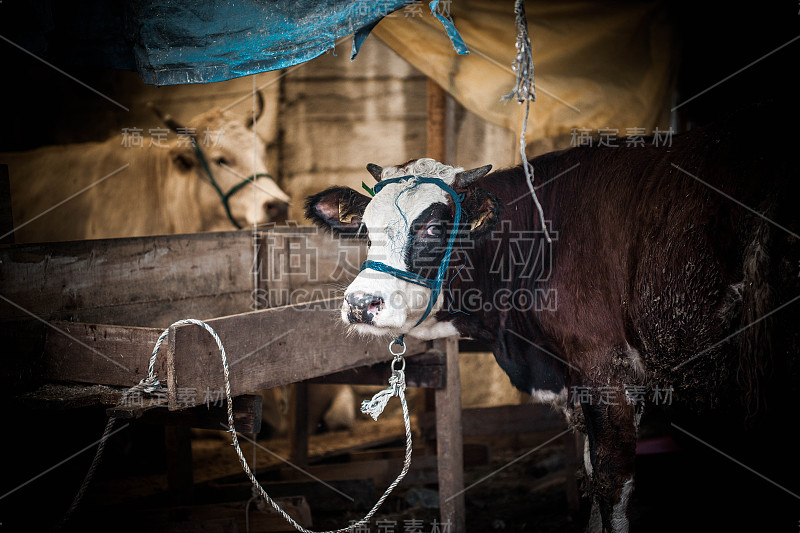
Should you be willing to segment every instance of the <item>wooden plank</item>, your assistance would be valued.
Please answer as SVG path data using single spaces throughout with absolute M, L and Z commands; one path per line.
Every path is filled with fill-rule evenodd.
M 405 377 L 407 386 L 423 388 L 441 388 L 445 386 L 446 371 L 445 354 L 437 350 L 430 350 L 425 353 L 413 356 L 406 362 Z M 312 383 L 368 385 L 386 386 L 388 382 L 388 378 L 391 374 L 391 362 L 382 362 L 370 366 L 357 368 L 308 380 Z
M 150 356 L 156 341 L 161 332 L 159 329 L 64 322 L 53 322 L 47 332 L 43 365 L 43 379 L 54 381 L 69 381 L 116 386 L 131 387 L 147 376 Z M 155 368 L 157 375 L 166 376 L 166 357 L 161 353 Z
M 0 164 L 0 245 L 10 244 L 14 244 L 14 225 L 13 220 L 8 165 Z
M 314 226 L 290 226 L 260 233 L 258 240 L 258 292 L 257 299 L 260 308 L 293 305 L 323 299 L 342 298 L 342 287 L 348 284 L 359 273 L 361 264 L 366 257 L 367 248 L 364 240 L 333 236 Z
M 34 390 L 19 395 L 14 398 L 14 402 L 27 411 L 36 410 L 61 410 L 103 405 L 114 405 L 121 399 L 123 388 L 114 388 L 102 385 L 84 385 L 70 384 L 48 383 Z
M 138 419 L 142 422 L 155 424 L 181 426 L 203 429 L 219 430 L 228 426 L 227 403 L 224 399 L 212 398 L 204 405 L 178 411 L 168 411 L 166 395 L 163 404 L 151 404 L 151 399 L 144 393 L 142 402 L 134 402 L 130 405 L 111 407 L 105 411 L 110 416 L 122 419 Z M 234 423 L 237 431 L 248 433 L 257 433 L 261 430 L 262 414 L 262 397 L 258 395 L 244 395 L 233 398 L 233 407 Z
M 390 359 L 387 339 L 364 339 L 346 337 L 337 319 L 341 302 L 339 297 L 307 304 L 267 309 L 206 321 L 220 336 L 227 352 L 231 389 L 234 395 L 246 394 L 273 387 L 305 380 Z M 174 353 L 166 352 L 175 370 L 167 377 L 172 410 L 178 408 L 177 395 L 182 391 L 194 391 L 198 399 L 207 391 L 223 390 L 224 384 L 220 355 L 214 339 L 203 329 L 193 325 L 181 325 L 169 336 L 175 343 Z M 408 354 L 426 352 L 427 344 L 407 337 Z
M 289 417 L 289 429 L 288 433 L 290 445 L 290 460 L 295 464 L 299 466 L 304 466 L 308 464 L 309 448 L 309 408 L 308 387 L 308 383 L 298 383 L 291 386 Z
M 385 339 L 366 340 L 346 337 L 332 314 L 338 312 L 339 298 L 312 304 L 269 309 L 207 321 L 221 337 L 227 351 L 233 396 L 238 396 L 390 359 Z M 129 387 L 146 377 L 150 356 L 161 329 L 62 322 L 55 322 L 48 329 L 42 366 L 44 379 L 55 381 L 67 381 Z M 220 356 L 215 341 L 204 329 L 194 325 L 181 325 L 170 335 L 156 361 L 156 374 L 168 383 L 171 409 L 180 409 L 202 404 L 208 395 L 220 393 L 224 389 Z M 428 344 L 407 337 L 408 354 L 425 352 Z
M 436 348 L 446 353 L 447 363 L 447 372 L 446 387 L 435 391 L 436 411 L 436 429 L 439 482 L 440 510 L 442 522 L 452 524 L 451 532 L 456 533 L 466 532 L 465 519 L 465 511 L 463 465 L 463 445 L 461 411 L 461 394 L 457 336 L 433 342 Z
M 253 254 L 250 231 L 233 231 L 226 232 L 81 241 L 40 244 L 14 245 L 0 250 L 0 294 L 17 305 L 0 302 L 0 319 L 27 316 L 20 308 L 47 320 L 55 319 L 123 325 L 148 326 L 158 325 L 164 327 L 176 319 L 191 316 L 202 318 L 225 315 L 249 310 L 251 301 Z M 161 305 L 167 306 L 165 312 L 157 312 Z

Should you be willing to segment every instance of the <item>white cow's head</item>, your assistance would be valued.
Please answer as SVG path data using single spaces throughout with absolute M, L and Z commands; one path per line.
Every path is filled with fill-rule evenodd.
M 240 227 L 271 222 L 283 222 L 286 218 L 289 198 L 268 174 L 265 161 L 266 151 L 265 141 L 253 132 L 254 117 L 244 118 L 229 111 L 217 109 L 196 116 L 185 126 L 180 125 L 172 117 L 152 108 L 179 137 L 172 143 L 169 153 L 171 163 L 169 180 L 185 180 L 196 185 L 197 197 L 190 200 L 198 202 L 203 214 L 214 213 L 222 229 L 234 226 L 226 214 L 224 203 L 228 203 L 232 217 Z M 237 186 L 241 187 L 225 200 L 221 198 Z M 194 137 L 195 142 L 202 152 L 202 158 L 189 138 Z M 259 95 L 260 107 L 256 119 L 263 109 L 263 101 Z M 240 186 L 245 181 L 255 175 L 251 182 Z M 218 189 L 212 184 L 209 171 Z M 208 171 L 204 165 L 202 159 L 207 163 Z
M 335 234 L 349 234 L 369 239 L 368 260 L 379 262 L 401 271 L 410 272 L 427 279 L 435 278 L 446 251 L 449 237 L 454 228 L 455 205 L 450 193 L 435 184 L 418 182 L 410 179 L 387 183 L 371 198 L 347 187 L 334 187 L 306 199 L 306 215 L 317 225 L 331 229 Z M 434 338 L 454 334 L 454 328 L 448 323 L 438 323 L 434 315 L 441 308 L 443 297 L 441 293 L 427 317 L 417 326 L 427 309 L 432 290 L 387 273 L 369 268 L 362 270 L 346 290 L 341 312 L 342 320 L 359 333 L 396 336 L 413 330 L 412 335 L 421 338 Z M 495 196 L 476 185 L 477 180 L 489 172 L 491 165 L 468 171 L 429 159 L 418 159 L 406 164 L 382 169 L 375 165 L 368 165 L 369 172 L 379 181 L 408 175 L 438 178 L 463 197 L 460 228 L 455 244 L 456 249 L 464 239 L 477 240 L 488 234 L 498 221 L 502 206 Z

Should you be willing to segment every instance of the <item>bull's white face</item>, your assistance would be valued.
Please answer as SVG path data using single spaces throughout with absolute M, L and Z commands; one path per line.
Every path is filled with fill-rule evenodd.
M 414 184 L 410 182 L 386 185 L 374 198 L 366 208 L 363 219 L 370 241 L 368 259 L 384 263 L 399 270 L 412 271 L 419 269 L 409 260 L 422 247 L 439 244 L 439 249 L 446 240 L 446 231 L 442 229 L 448 220 L 443 216 L 450 213 L 448 205 L 449 196 L 440 188 L 431 184 Z M 396 334 L 408 332 L 422 316 L 427 307 L 431 293 L 430 289 L 397 278 L 387 273 L 365 268 L 346 289 L 341 312 L 343 321 L 359 332 L 371 334 Z M 434 314 L 441 306 L 441 293 L 429 315 L 416 333 L 435 324 Z M 370 300 L 362 311 L 367 315 L 358 316 L 359 306 L 363 306 L 365 297 Z M 390 177 L 394 168 L 384 170 L 384 178 Z
M 226 111 L 214 110 L 198 116 L 189 123 L 189 129 L 194 130 L 213 176 L 224 194 L 254 174 L 267 174 L 265 161 L 266 149 L 264 141 L 250 129 L 242 117 Z M 239 190 L 228 199 L 233 217 L 243 227 L 285 220 L 289 198 L 270 177 L 261 177 Z M 176 143 L 170 151 L 172 162 L 169 179 L 183 179 L 194 185 L 196 200 L 203 213 L 213 213 L 217 215 L 219 229 L 232 229 L 219 195 L 207 181 L 206 173 L 188 142 Z
M 367 259 L 430 279 L 434 278 L 445 253 L 454 218 L 454 207 L 450 195 L 435 184 L 420 183 L 410 180 L 385 185 L 371 200 L 349 189 L 330 190 L 309 198 L 307 214 L 317 223 L 330 225 L 336 231 L 344 231 L 342 222 L 367 235 L 370 243 Z M 416 325 L 427 309 L 431 295 L 431 289 L 403 280 L 388 273 L 364 268 L 347 288 L 341 310 L 341 319 L 356 332 L 369 335 L 395 335 L 409 333 L 423 339 L 437 338 L 456 334 L 456 330 L 450 322 L 440 322 L 434 317 L 444 301 L 441 292 L 424 322 Z M 447 185 L 453 187 L 462 168 L 451 167 L 430 159 L 420 159 L 403 166 L 382 169 L 381 179 L 410 175 L 441 178 Z M 330 191 L 339 193 L 334 202 L 326 197 L 319 202 L 315 201 Z

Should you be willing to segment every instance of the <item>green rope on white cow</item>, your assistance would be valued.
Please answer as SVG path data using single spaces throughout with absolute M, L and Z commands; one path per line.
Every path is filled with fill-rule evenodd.
M 361 411 L 377 420 L 391 397 L 398 396 L 401 402 L 406 436 L 406 452 L 403 466 L 399 475 L 378 500 L 370 511 L 359 521 L 340 529 L 322 532 L 318 532 L 304 528 L 282 509 L 265 491 L 251 470 L 241 450 L 234 424 L 233 403 L 226 351 L 218 334 L 205 322 L 195 319 L 181 319 L 162 332 L 155 344 L 149 364 L 147 377 L 123 394 L 123 400 L 131 393 L 136 391 L 151 392 L 164 389 L 155 375 L 155 363 L 160 347 L 172 327 L 187 324 L 192 324 L 202 327 L 214 338 L 219 350 L 223 369 L 227 407 L 228 427 L 227 431 L 231 434 L 232 443 L 242 467 L 258 494 L 278 512 L 289 524 L 302 533 L 343 533 L 352 532 L 354 528 L 367 524 L 394 489 L 404 478 L 411 466 L 412 438 L 409 413 L 405 393 L 406 386 L 404 374 L 405 360 L 397 355 L 392 362 L 392 375 L 389 379 L 389 387 L 377 393 L 371 401 L 363 401 Z M 108 422 L 101 442 L 89 471 L 74 502 L 70 509 L 69 514 L 74 510 L 88 485 L 102 455 L 102 448 L 113 427 L 113 418 Z M 394 366 L 398 362 L 403 364 L 399 369 Z
M 197 141 L 196 137 L 192 136 L 191 141 L 195 151 L 196 156 L 200 162 L 206 175 L 208 183 L 212 186 L 218 195 L 223 205 L 226 214 L 231 223 L 238 229 L 242 229 L 241 225 L 235 218 L 232 213 L 230 205 L 230 198 L 240 190 L 250 183 L 254 183 L 259 178 L 264 177 L 272 179 L 272 175 L 265 173 L 257 173 L 242 179 L 242 181 L 234 186 L 227 192 L 223 192 L 220 186 L 214 176 L 210 166 L 200 145 Z

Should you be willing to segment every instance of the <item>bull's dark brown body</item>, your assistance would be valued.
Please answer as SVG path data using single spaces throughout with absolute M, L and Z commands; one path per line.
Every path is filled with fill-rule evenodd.
M 671 410 L 700 416 L 692 429 L 709 437 L 722 427 L 730 430 L 751 427 L 751 441 L 774 446 L 775 424 L 759 422 L 766 416 L 783 417 L 798 388 L 798 309 L 792 300 L 800 295 L 797 190 L 798 175 L 788 142 L 758 134 L 765 110 L 757 108 L 725 122 L 672 137 L 670 146 L 655 146 L 651 138 L 641 146 L 579 147 L 532 159 L 540 202 L 555 239 L 547 245 L 521 166 L 488 174 L 478 186 L 496 195 L 505 205 L 500 222 L 492 236 L 466 250 L 468 266 L 481 275 L 454 275 L 443 309 L 436 319 L 454 322 L 459 332 L 487 342 L 514 385 L 525 391 L 544 390 L 567 397 L 565 408 L 570 419 L 588 435 L 594 474 L 591 486 L 607 529 L 616 530 L 611 521 L 625 481 L 633 476 L 638 412 L 622 391 L 634 383 L 650 392 L 656 387 L 672 389 Z M 490 301 L 495 293 L 529 290 L 557 298 L 557 305 L 528 309 L 495 309 Z M 478 288 L 488 311 L 452 314 L 447 308 L 460 308 L 459 294 Z M 533 263 L 508 260 L 501 272 L 498 259 L 511 251 L 522 230 L 522 245 L 537 247 Z M 598 391 L 618 391 L 604 402 Z M 579 389 L 591 394 L 581 400 L 574 392 Z
M 487 343 L 515 386 L 564 411 L 570 423 L 586 435 L 585 463 L 593 505 L 589 529 L 628 532 L 637 438 L 642 412 L 666 403 L 679 435 L 716 451 L 705 439 L 724 443 L 732 467 L 743 464 L 773 485 L 779 496 L 747 488 L 748 498 L 765 494 L 759 505 L 769 504 L 769 513 L 800 514 L 795 444 L 783 430 L 787 421 L 796 420 L 800 331 L 800 223 L 794 141 L 791 135 L 768 135 L 787 107 L 757 106 L 718 123 L 675 136 L 632 143 L 620 138 L 614 146 L 582 146 L 532 159 L 537 190 L 552 243 L 547 241 L 522 166 L 486 174 L 488 167 L 464 172 L 431 160 L 416 160 L 372 175 L 425 175 L 425 171 L 449 173 L 467 222 L 459 231 L 442 292 L 444 300 L 432 325 L 410 326 L 406 333 L 432 337 L 456 333 Z M 367 237 L 361 223 L 378 236 L 402 226 L 408 229 L 395 247 L 378 246 L 376 253 L 395 254 L 394 261 L 420 276 L 443 261 L 448 231 L 431 231 L 454 221 L 454 204 L 427 191 L 412 202 L 408 190 L 416 186 L 412 179 L 407 188 L 373 200 L 347 188 L 332 188 L 307 199 L 308 218 L 334 231 Z M 357 296 L 371 304 L 368 314 L 346 314 L 343 320 L 374 334 L 393 327 L 390 286 L 402 292 L 403 286 L 360 275 L 347 289 L 345 305 Z

